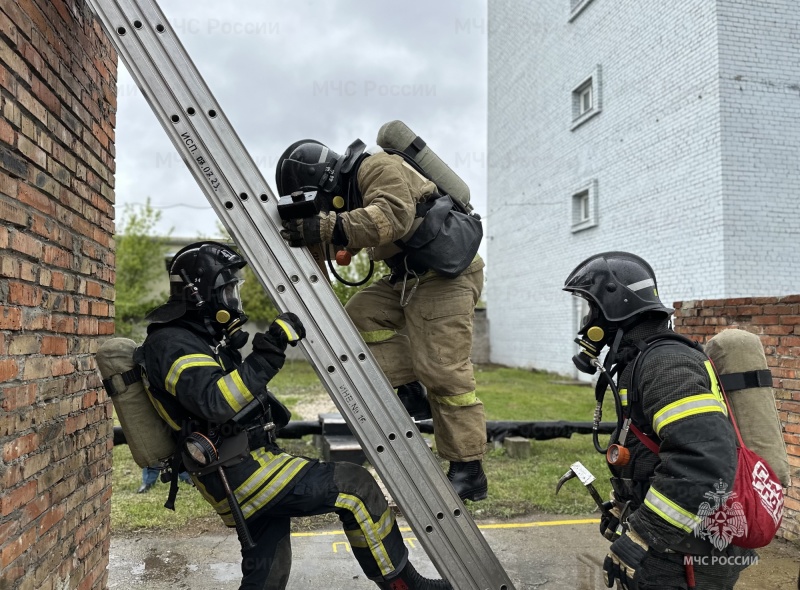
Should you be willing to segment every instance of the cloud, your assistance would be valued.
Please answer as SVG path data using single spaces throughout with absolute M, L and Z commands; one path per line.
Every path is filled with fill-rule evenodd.
M 270 186 L 274 189 L 274 167 L 284 148 L 295 140 L 308 137 L 319 139 L 340 152 L 357 137 L 372 145 L 380 124 L 397 118 L 408 122 L 470 186 L 476 210 L 486 213 L 486 0 L 407 0 L 401 4 L 366 0 L 269 0 L 237 0 L 236 4 L 207 0 L 171 0 L 161 8 Z M 173 236 L 190 237 L 215 233 L 216 216 L 123 65 L 120 66 L 117 124 L 117 205 L 121 213 L 126 205 L 143 202 L 149 197 L 162 211 L 161 233 L 173 229 Z

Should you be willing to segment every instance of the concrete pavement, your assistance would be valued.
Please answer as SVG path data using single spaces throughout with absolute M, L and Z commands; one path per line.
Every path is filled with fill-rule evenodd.
M 598 520 L 589 518 L 566 518 L 550 515 L 539 515 L 518 521 L 499 523 L 479 522 L 478 525 L 517 589 L 604 590 L 601 566 L 608 544 L 597 532 Z M 237 590 L 240 581 L 239 546 L 235 533 L 220 530 L 191 536 L 172 533 L 148 533 L 112 537 L 109 584 L 109 589 L 186 590 Z M 288 590 L 347 590 L 374 589 L 375 585 L 363 576 L 339 527 L 292 534 L 294 560 Z M 800 557 L 795 546 L 779 540 L 760 552 L 762 560 L 747 570 L 736 590 L 795 590 Z M 428 577 L 439 577 L 433 565 L 409 528 L 399 519 L 412 562 L 422 574 Z

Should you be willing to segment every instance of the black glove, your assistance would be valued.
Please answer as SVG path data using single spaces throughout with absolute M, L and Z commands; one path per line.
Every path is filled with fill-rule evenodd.
M 276 339 L 282 346 L 282 350 L 285 350 L 287 344 L 294 346 L 307 335 L 305 329 L 299 318 L 291 312 L 287 312 L 279 315 L 270 326 L 268 331 L 269 335 Z
M 325 213 L 322 212 L 315 216 L 300 219 L 286 220 L 282 223 L 284 228 L 280 233 L 283 238 L 288 242 L 291 247 L 309 246 L 321 243 L 331 243 L 337 218 L 335 212 Z
M 251 356 L 258 361 L 262 368 L 267 370 L 270 378 L 282 367 L 285 361 L 285 356 L 284 352 L 288 344 L 294 345 L 305 336 L 305 330 L 299 318 L 294 313 L 285 313 L 278 316 L 272 323 L 266 333 L 256 333 L 253 339 Z M 267 363 L 268 367 L 263 366 L 263 362 Z
M 648 545 L 632 528 L 611 544 L 610 551 L 605 560 L 603 565 L 606 587 L 614 588 L 615 580 L 619 580 L 622 588 L 626 590 L 639 590 L 638 582 L 647 577 L 644 571 L 649 549 Z
M 620 511 L 611 500 L 603 504 L 603 512 L 601 513 L 599 531 L 607 539 L 612 542 L 618 539 L 624 531 L 620 526 Z

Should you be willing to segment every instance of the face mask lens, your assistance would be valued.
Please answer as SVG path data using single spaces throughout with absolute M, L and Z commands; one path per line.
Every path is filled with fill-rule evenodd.
M 241 284 L 245 281 L 240 279 L 224 285 L 221 295 L 221 300 L 224 306 L 229 309 L 239 311 L 239 312 L 243 311 L 241 302 L 240 291 Z

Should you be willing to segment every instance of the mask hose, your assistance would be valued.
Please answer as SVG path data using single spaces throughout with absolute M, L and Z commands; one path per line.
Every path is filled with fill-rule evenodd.
M 598 380 L 595 390 L 596 405 L 593 418 L 593 445 L 597 452 L 605 455 L 612 441 L 614 441 L 622 430 L 624 418 L 620 392 L 613 380 L 618 366 L 614 366 L 617 352 L 624 332 L 620 329 L 616 333 L 613 344 L 603 363 L 596 358 L 592 359 L 591 363 L 601 374 Z M 609 440 L 609 444 L 605 448 L 600 445 L 599 438 L 599 425 L 602 418 L 602 408 L 606 387 L 610 387 L 613 395 L 617 420 L 616 427 Z

